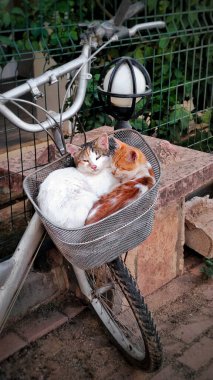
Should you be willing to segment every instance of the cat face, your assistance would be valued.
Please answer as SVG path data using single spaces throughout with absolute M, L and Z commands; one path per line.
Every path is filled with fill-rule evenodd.
M 109 148 L 108 135 L 105 133 L 93 141 L 88 143 L 82 147 L 77 146 L 68 144 L 67 149 L 71 154 L 74 158 L 75 164 L 79 171 L 86 174 L 96 174 L 105 168 L 110 166 L 111 162 L 111 158 L 109 155 Z
M 112 157 L 112 172 L 114 176 L 122 182 L 124 180 L 129 180 L 136 177 L 137 175 L 147 163 L 145 155 L 138 149 L 120 141 L 112 137 L 113 141 L 113 149 L 114 151 Z

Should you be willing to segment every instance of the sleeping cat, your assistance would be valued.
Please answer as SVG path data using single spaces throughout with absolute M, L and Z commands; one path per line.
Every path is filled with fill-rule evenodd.
M 95 202 L 87 217 L 85 224 L 86 225 L 94 223 L 110 215 L 126 206 L 130 203 L 138 198 L 148 190 L 155 184 L 155 179 L 154 172 L 151 165 L 147 160 L 144 154 L 138 149 L 120 141 L 114 138 L 114 153 L 112 157 L 112 174 L 119 180 L 121 184 L 107 194 L 101 196 L 100 199 Z
M 89 211 L 100 196 L 112 190 L 119 182 L 111 173 L 111 157 L 109 153 L 109 143 L 107 134 L 105 133 L 94 141 L 87 143 L 83 148 L 68 144 L 67 148 L 73 157 L 76 167 L 70 167 L 56 170 L 50 173 L 41 185 L 37 199 L 40 209 L 45 217 L 57 226 L 64 228 L 77 228 L 83 226 Z

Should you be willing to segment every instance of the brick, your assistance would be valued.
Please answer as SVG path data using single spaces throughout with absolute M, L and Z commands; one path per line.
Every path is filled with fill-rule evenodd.
M 4 360 L 25 346 L 26 346 L 27 342 L 20 338 L 17 334 L 13 332 L 9 332 L 9 333 L 0 339 L 0 362 Z
M 184 379 L 183 374 L 179 373 L 177 373 L 177 370 L 176 370 L 170 365 L 164 368 L 151 378 L 153 380 L 169 380 L 173 379 L 178 380 L 182 380 Z
M 203 367 L 207 365 L 209 361 L 213 358 L 213 340 L 206 337 L 203 337 L 200 341 L 193 344 L 190 348 L 185 351 L 183 355 L 177 360 L 181 362 L 181 363 L 196 371 Z
M 205 368 L 203 372 L 200 375 L 198 380 L 212 380 L 213 376 L 213 363 L 211 363 L 211 365 L 207 368 Z
M 75 317 L 83 311 L 86 307 L 87 306 L 79 306 L 75 307 L 71 306 L 66 306 L 63 310 L 62 312 L 67 316 L 69 320 Z
M 210 327 L 213 326 L 213 319 L 211 318 L 203 317 L 202 315 L 198 316 L 198 317 L 196 322 L 193 322 L 186 325 L 184 325 L 177 329 L 171 334 L 180 339 L 186 343 L 190 343 L 197 338 L 201 334 L 205 331 Z
M 51 331 L 57 328 L 67 322 L 68 317 L 57 311 L 53 311 L 50 316 L 46 317 L 39 316 L 39 319 L 34 318 L 33 320 L 27 320 L 24 324 L 18 324 L 15 328 L 18 333 L 25 339 L 29 342 L 32 342 L 43 336 L 47 334 Z

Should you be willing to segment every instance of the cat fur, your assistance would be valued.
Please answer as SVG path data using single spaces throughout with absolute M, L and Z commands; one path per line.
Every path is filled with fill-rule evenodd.
M 150 189 L 155 183 L 155 179 L 154 172 L 151 165 L 141 150 L 124 143 L 114 138 L 114 153 L 112 157 L 112 174 L 119 180 L 121 184 L 107 194 L 101 196 L 100 199 L 95 202 L 86 219 L 85 226 L 94 223 L 118 211 L 140 197 L 143 194 Z

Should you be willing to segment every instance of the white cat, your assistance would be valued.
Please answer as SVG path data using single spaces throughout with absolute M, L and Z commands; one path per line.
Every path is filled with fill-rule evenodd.
M 98 200 L 100 196 L 112 190 L 119 182 L 111 173 L 111 158 L 109 154 L 109 143 L 107 134 L 104 133 L 97 139 L 87 144 L 82 148 L 72 145 L 67 146 L 68 150 L 74 158 L 76 168 L 72 167 L 56 170 L 50 173 L 41 185 L 37 199 L 38 204 L 43 215 L 55 225 L 64 228 L 76 228 L 84 226 L 87 216 L 94 203 Z

